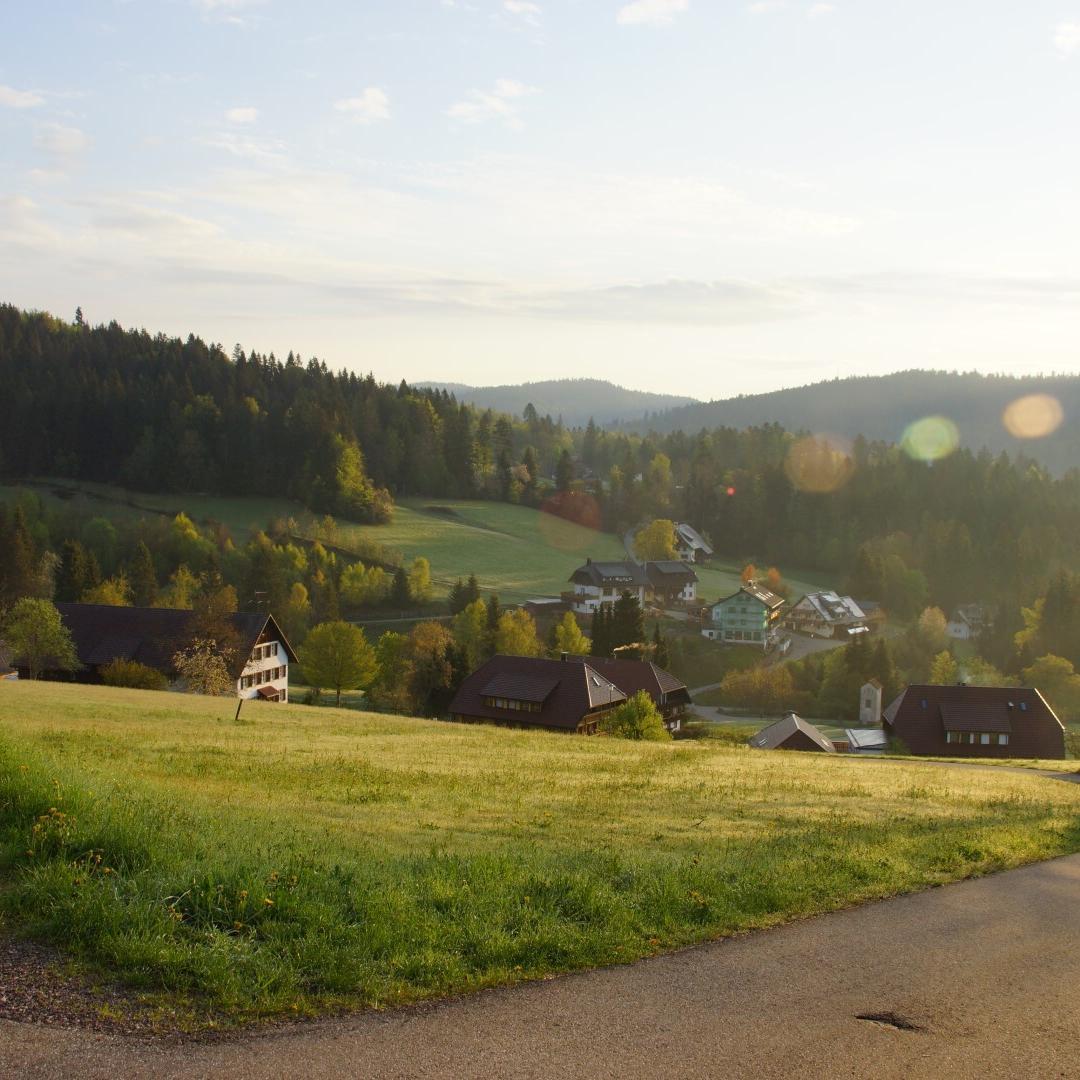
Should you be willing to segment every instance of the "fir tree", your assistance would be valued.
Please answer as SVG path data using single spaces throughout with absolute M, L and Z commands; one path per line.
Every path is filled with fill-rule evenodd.
M 152 606 L 156 601 L 158 590 L 158 582 L 152 556 L 146 544 L 140 540 L 137 545 L 129 569 L 128 576 L 132 597 L 132 601 L 135 606 Z
M 390 591 L 390 601 L 393 606 L 399 609 L 409 608 L 412 598 L 408 575 L 404 567 L 399 566 L 394 574 Z

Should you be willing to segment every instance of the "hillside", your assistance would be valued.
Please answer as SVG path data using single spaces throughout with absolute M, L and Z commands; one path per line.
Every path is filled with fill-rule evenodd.
M 713 743 L 631 743 L 296 706 L 247 704 L 237 724 L 230 700 L 89 686 L 0 682 L 0 912 L 17 927 L 172 1004 L 196 1002 L 229 1019 L 301 1014 L 348 1006 L 392 1005 L 599 966 L 1073 851 L 1080 788 L 995 770 L 963 770 L 756 752 Z
M 826 432 L 850 438 L 860 434 L 870 439 L 898 443 L 909 423 L 929 415 L 945 415 L 957 424 L 962 445 L 974 450 L 985 447 L 993 452 L 1025 453 L 1059 473 L 1080 463 L 1080 427 L 1068 422 L 1080 414 L 1080 376 L 1066 375 L 1021 377 L 913 370 L 882 376 L 851 377 L 768 393 L 688 405 L 653 413 L 643 421 L 624 424 L 631 429 L 668 433 L 676 431 L 695 432 L 703 428 L 730 427 L 739 429 L 775 422 L 788 429 Z M 1066 420 L 1054 434 L 1042 439 L 1018 439 L 1009 434 L 1002 422 L 1002 412 L 1011 401 L 1029 394 L 1049 394 L 1060 400 Z
M 591 417 L 600 425 L 638 420 L 646 414 L 698 403 L 694 397 L 652 393 L 628 389 L 603 380 L 582 378 L 532 382 L 516 385 L 476 387 L 458 383 L 420 383 L 417 387 L 445 390 L 453 394 L 461 402 L 519 416 L 530 402 L 541 416 L 561 417 L 565 425 L 576 427 L 584 426 Z

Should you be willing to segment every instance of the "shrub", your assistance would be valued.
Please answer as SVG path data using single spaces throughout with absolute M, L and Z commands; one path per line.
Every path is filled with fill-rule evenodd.
M 601 721 L 601 730 L 608 734 L 627 739 L 651 741 L 665 741 L 671 738 L 651 697 L 644 691 L 639 691 Z
M 152 690 L 166 690 L 169 682 L 164 674 L 153 668 L 135 661 L 120 659 L 115 659 L 103 667 L 100 672 L 105 685 L 117 687 Z

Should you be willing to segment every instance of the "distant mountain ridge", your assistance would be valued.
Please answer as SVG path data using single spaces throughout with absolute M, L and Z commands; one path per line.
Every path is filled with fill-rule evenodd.
M 540 415 L 561 416 L 565 424 L 572 427 L 584 426 L 591 417 L 600 425 L 637 421 L 647 415 L 682 406 L 700 404 L 699 399 L 687 396 L 652 393 L 628 389 L 604 380 L 584 378 L 542 381 L 513 385 L 476 387 L 465 384 L 425 382 L 414 384 L 418 387 L 449 391 L 460 401 L 496 411 L 520 415 L 530 402 Z
M 775 422 L 787 429 L 829 433 L 849 438 L 860 434 L 871 440 L 899 442 L 908 424 L 930 415 L 948 416 L 958 427 L 961 445 L 975 451 L 985 448 L 993 452 L 1024 453 L 1059 474 L 1080 464 L 1080 375 L 1014 376 L 912 370 L 881 376 L 854 376 L 761 394 L 687 405 L 653 413 L 639 421 L 624 422 L 618 426 L 634 431 L 664 433 L 727 427 L 740 429 Z M 1005 408 L 1020 397 L 1043 393 L 1058 399 L 1065 417 L 1058 430 L 1043 438 L 1018 438 L 1008 432 L 1002 418 Z

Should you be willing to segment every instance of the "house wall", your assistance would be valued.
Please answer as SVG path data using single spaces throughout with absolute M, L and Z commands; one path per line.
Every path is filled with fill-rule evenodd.
M 958 640 L 970 640 L 972 636 L 970 625 L 962 621 L 950 621 L 947 625 L 946 632 L 949 637 Z
M 767 648 L 769 633 L 778 616 L 771 616 L 765 605 L 741 592 L 717 603 L 710 610 L 709 622 L 703 632 L 709 638 L 730 643 L 745 643 Z
M 575 584 L 572 610 L 579 614 L 594 614 L 601 605 L 613 606 L 616 600 L 625 592 L 637 597 L 639 604 L 645 605 L 645 591 L 643 586 L 625 588 L 602 588 L 591 585 Z
M 279 640 L 259 643 L 254 649 L 237 683 L 237 697 L 248 699 L 258 698 L 260 687 L 277 689 L 281 701 L 288 701 L 288 658 L 283 644 Z
M 860 699 L 859 716 L 860 726 L 867 727 L 874 726 L 880 723 L 882 706 L 882 689 L 868 684 L 863 686 L 860 692 Z

